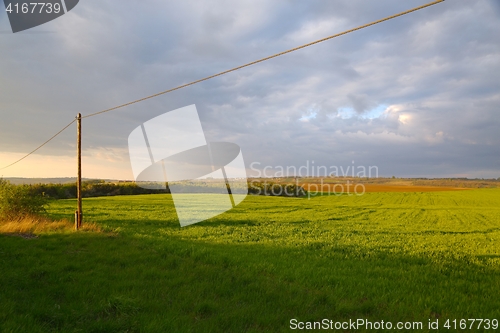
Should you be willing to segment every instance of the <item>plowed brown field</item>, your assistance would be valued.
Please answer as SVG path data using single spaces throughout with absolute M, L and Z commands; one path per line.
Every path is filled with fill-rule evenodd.
M 333 193 L 337 192 L 350 193 L 359 193 L 363 192 L 363 186 L 364 188 L 364 192 L 368 193 L 373 192 L 424 192 L 447 191 L 451 191 L 468 190 L 465 188 L 450 187 L 428 186 L 398 185 L 369 184 L 356 183 L 344 184 L 339 183 L 335 184 L 307 183 L 300 184 L 308 191 L 330 192 Z

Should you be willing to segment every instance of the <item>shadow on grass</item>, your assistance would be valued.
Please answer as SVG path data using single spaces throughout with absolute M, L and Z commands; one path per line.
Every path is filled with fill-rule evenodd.
M 499 318 L 500 294 L 498 287 L 499 270 L 471 265 L 458 261 L 452 265 L 433 264 L 430 259 L 379 251 L 364 259 L 356 255 L 353 247 L 339 246 L 326 251 L 316 246 L 287 247 L 253 244 L 215 244 L 184 239 L 180 236 L 156 237 L 133 236 L 126 233 L 116 237 L 86 233 L 40 235 L 36 240 L 0 236 L 0 282 L 2 286 L 0 293 L 0 331 L 24 331 L 37 332 L 60 331 L 111 332 L 156 332 L 165 331 L 188 332 L 229 331 L 289 331 L 289 321 L 293 318 L 304 321 L 317 321 L 327 317 L 338 321 L 360 318 L 391 321 L 416 320 L 426 323 L 429 317 L 450 318 Z

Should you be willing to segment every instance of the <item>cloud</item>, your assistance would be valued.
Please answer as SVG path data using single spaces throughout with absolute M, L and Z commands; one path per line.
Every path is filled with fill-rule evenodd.
M 247 164 L 256 161 L 271 165 L 303 165 L 308 159 L 324 165 L 347 165 L 352 162 L 378 166 L 381 174 L 394 175 L 445 176 L 459 174 L 500 177 L 498 106 L 500 102 L 496 73 L 500 72 L 500 45 L 496 36 L 500 28 L 496 1 L 475 2 L 456 0 L 442 3 L 415 13 L 256 65 L 114 112 L 84 120 L 84 148 L 88 164 L 112 166 L 123 175 L 130 173 L 126 147 L 128 134 L 141 123 L 162 113 L 196 103 L 208 140 L 236 142 L 242 146 Z M 60 19 L 34 29 L 55 31 L 50 34 L 0 34 L 0 93 L 0 150 L 3 162 L 10 162 L 16 153 L 30 151 L 73 119 L 78 112 L 88 114 L 192 81 L 262 57 L 426 3 L 419 0 L 402 1 L 386 0 L 375 2 L 357 1 L 247 1 L 167 2 L 150 0 L 139 8 L 134 1 L 106 2 L 88 0 Z M 39 152 L 52 156 L 74 156 L 74 127 Z M 53 170 L 55 163 L 31 170 L 32 176 L 41 176 Z M 10 175 L 31 174 L 25 169 L 12 168 Z M 8 28 L 6 16 L 0 16 L 0 30 Z M 88 177 L 103 177 L 97 166 Z
M 362 114 L 371 109 L 375 106 L 375 103 L 370 101 L 366 95 L 356 95 L 351 93 L 347 95 L 347 96 L 354 109 L 358 114 Z

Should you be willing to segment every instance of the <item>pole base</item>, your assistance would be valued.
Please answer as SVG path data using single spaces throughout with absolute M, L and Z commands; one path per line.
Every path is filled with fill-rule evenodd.
M 75 214 L 75 229 L 76 231 L 80 229 L 79 228 L 80 224 L 78 211 L 76 209 Z

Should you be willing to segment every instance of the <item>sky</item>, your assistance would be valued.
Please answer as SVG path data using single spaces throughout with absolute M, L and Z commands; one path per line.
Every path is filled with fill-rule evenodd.
M 320 165 L 332 171 L 354 166 L 357 170 L 378 170 L 371 176 L 500 178 L 500 38 L 500 0 L 448 0 L 431 7 L 329 41 L 125 108 L 83 120 L 83 178 L 133 179 L 127 143 L 129 134 L 143 123 L 166 112 L 195 104 L 208 142 L 231 142 L 240 145 L 249 176 L 272 175 L 278 170 L 306 167 L 310 174 Z M 26 31 L 12 34 L 6 12 L 0 11 L 0 168 L 24 156 L 73 120 L 78 113 L 86 115 L 143 97 L 427 3 L 420 0 L 364 0 L 184 1 L 81 0 L 74 9 L 58 19 Z M 14 166 L 0 171 L 0 177 L 73 177 L 76 173 L 76 128 L 74 124 L 46 146 Z

